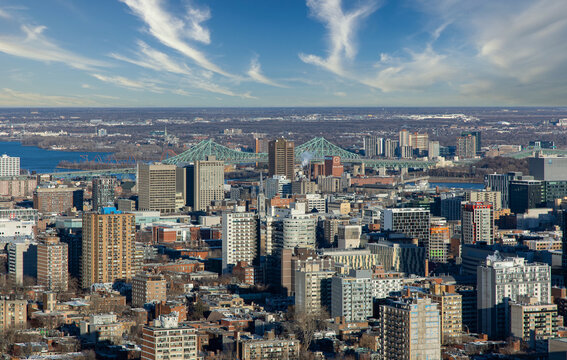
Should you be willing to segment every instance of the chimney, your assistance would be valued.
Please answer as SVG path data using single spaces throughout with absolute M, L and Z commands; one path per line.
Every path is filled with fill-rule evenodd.
M 429 264 L 427 258 L 425 261 L 425 275 L 426 277 L 429 276 Z

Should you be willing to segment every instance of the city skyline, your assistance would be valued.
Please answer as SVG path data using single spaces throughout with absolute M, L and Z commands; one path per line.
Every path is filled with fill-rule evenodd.
M 424 1 L 363 0 L 354 2 L 337 0 L 276 1 L 264 2 L 240 1 L 112 0 L 78 3 L 66 0 L 55 0 L 23 5 L 18 1 L 2 0 L 0 4 L 0 71 L 3 81 L 0 91 L 0 106 L 213 106 L 396 106 L 565 105 L 567 54 L 563 40 L 567 34 L 567 3 L 557 0 L 529 1 L 469 2 L 456 0 Z

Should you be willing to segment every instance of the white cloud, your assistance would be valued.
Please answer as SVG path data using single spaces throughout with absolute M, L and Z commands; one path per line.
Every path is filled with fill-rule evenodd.
M 345 72 L 343 65 L 345 59 L 353 60 L 357 52 L 355 38 L 356 32 L 363 19 L 370 15 L 377 9 L 377 2 L 372 0 L 365 1 L 349 11 L 345 12 L 342 7 L 342 0 L 307 0 L 307 5 L 310 9 L 313 16 L 320 21 L 325 24 L 328 31 L 328 39 L 329 45 L 328 54 L 326 58 L 314 55 L 302 54 L 299 55 L 301 60 L 307 63 L 322 67 L 333 73 L 344 76 Z
M 133 13 L 146 23 L 148 32 L 163 44 L 177 51 L 191 59 L 200 66 L 210 71 L 229 77 L 234 77 L 209 60 L 206 55 L 188 43 L 185 39 L 191 39 L 207 43 L 210 41 L 207 31 L 201 26 L 201 22 L 207 18 L 203 12 L 194 10 L 187 11 L 189 17 L 193 16 L 192 21 L 189 21 L 189 26 L 183 21 L 165 10 L 162 6 L 162 0 L 119 0 L 124 3 L 131 9 Z
M 195 8 L 188 6 L 186 19 L 189 23 L 188 28 L 189 29 L 188 36 L 195 40 L 206 44 L 210 44 L 210 33 L 208 29 L 203 27 L 201 23 L 211 18 L 210 10 L 208 8 L 203 10 Z
M 147 90 L 155 92 L 163 92 L 163 89 L 157 87 L 152 83 L 139 80 L 134 80 L 121 76 L 110 76 L 94 73 L 92 76 L 101 81 L 125 88 L 136 90 Z
M 260 83 L 277 87 L 286 87 L 268 78 L 262 73 L 260 64 L 257 57 L 256 57 L 251 60 L 250 67 L 247 73 L 250 78 Z
M 10 19 L 10 15 L 4 10 L 0 8 L 0 18 Z
M 88 98 L 75 96 L 75 97 L 51 95 L 47 95 L 36 93 L 18 91 L 8 88 L 4 88 L 0 90 L 0 106 L 100 106 L 100 104 Z
M 98 67 L 106 67 L 106 63 L 88 58 L 62 48 L 46 37 L 44 33 L 47 28 L 44 26 L 33 26 L 25 24 L 20 27 L 25 36 L 0 36 L 0 51 L 10 55 L 46 62 L 56 62 L 63 63 L 71 67 L 82 70 L 91 70 Z
M 81 84 L 81 87 L 85 89 L 89 89 L 92 87 L 88 84 Z
M 152 48 L 142 41 L 138 41 L 139 51 L 136 59 L 134 59 L 114 53 L 109 55 L 116 59 L 134 64 L 139 66 L 158 71 L 164 71 L 179 74 L 191 75 L 189 67 L 185 64 L 178 63 L 173 60 L 166 54 Z

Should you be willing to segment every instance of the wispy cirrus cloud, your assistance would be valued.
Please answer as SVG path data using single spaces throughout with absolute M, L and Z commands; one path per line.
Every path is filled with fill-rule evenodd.
M 107 63 L 97 60 L 88 58 L 62 48 L 53 41 L 43 34 L 48 27 L 42 26 L 36 26 L 28 24 L 22 24 L 20 28 L 22 33 L 18 36 L 14 36 L 6 35 L 0 36 L 0 52 L 19 57 L 45 62 L 54 62 L 63 63 L 73 68 L 84 70 L 91 70 L 97 68 L 109 66 Z
M 209 31 L 202 26 L 201 23 L 210 17 L 210 13 L 190 7 L 189 6 L 186 19 L 181 19 L 170 13 L 165 9 L 161 0 L 119 0 L 130 8 L 132 12 L 142 20 L 147 26 L 147 31 L 164 45 L 175 50 L 191 59 L 202 68 L 227 77 L 233 77 L 235 76 L 225 71 L 209 60 L 205 54 L 190 44 L 187 40 L 195 40 L 206 44 L 210 43 L 210 38 Z
M 0 8 L 0 18 L 9 19 L 12 17 L 4 10 Z
M 278 83 L 268 78 L 262 73 L 261 66 L 259 62 L 257 55 L 251 61 L 249 69 L 247 72 L 248 76 L 253 80 L 260 83 L 268 85 L 282 88 L 287 86 Z
M 133 80 L 122 76 L 112 75 L 106 75 L 95 73 L 90 75 L 97 79 L 103 82 L 109 83 L 120 87 L 127 88 L 133 90 L 146 90 L 159 93 L 165 92 L 163 88 L 156 86 L 155 83 L 142 80 Z
M 110 54 L 110 56 L 118 60 L 124 61 L 138 66 L 158 71 L 164 71 L 179 74 L 191 75 L 189 67 L 185 64 L 174 61 L 168 55 L 149 46 L 144 41 L 138 41 L 139 52 L 136 54 L 136 58 L 132 58 L 114 53 Z
M 46 95 L 33 92 L 24 92 L 8 88 L 0 89 L 0 106 L 100 106 L 100 103 L 93 101 L 90 97 L 70 96 Z
M 377 10 L 379 4 L 374 0 L 367 0 L 359 4 L 349 11 L 343 11 L 342 0 L 307 0 L 307 4 L 313 16 L 324 24 L 328 32 L 328 41 L 329 45 L 327 58 L 303 53 L 299 54 L 301 61 L 325 68 L 329 71 L 338 75 L 345 76 L 344 61 L 354 59 L 357 52 L 356 41 L 356 33 L 363 20 Z

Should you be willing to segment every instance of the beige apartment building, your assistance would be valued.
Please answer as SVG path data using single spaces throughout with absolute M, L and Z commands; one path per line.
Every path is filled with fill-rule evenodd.
M 68 291 L 68 244 L 60 242 L 59 237 L 47 235 L 39 239 L 39 243 L 37 246 L 37 281 L 38 285 L 43 285 L 49 291 Z
M 167 301 L 167 281 L 162 275 L 158 274 L 139 273 L 133 278 L 132 285 L 132 307 L 143 307 L 144 304 L 154 302 Z

